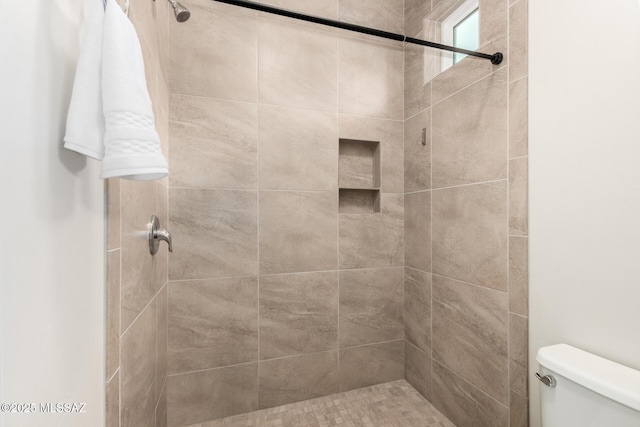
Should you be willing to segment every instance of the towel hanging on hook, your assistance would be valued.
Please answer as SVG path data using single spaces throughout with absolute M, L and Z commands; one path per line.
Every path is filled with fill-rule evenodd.
M 86 23 L 85 36 L 79 58 L 68 115 L 64 147 L 101 161 L 101 178 L 121 177 L 132 180 L 149 180 L 160 179 L 168 174 L 167 162 L 161 151 L 160 140 L 155 127 L 155 120 L 146 82 L 144 66 L 140 44 L 131 21 L 125 16 L 119 3 L 115 0 L 106 0 L 106 11 L 101 10 L 98 3 L 93 4 Z

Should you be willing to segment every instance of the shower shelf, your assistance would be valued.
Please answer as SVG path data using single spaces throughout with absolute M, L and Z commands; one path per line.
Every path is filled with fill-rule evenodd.
M 340 138 L 339 143 L 339 213 L 375 213 L 380 212 L 380 188 L 381 184 L 380 161 L 380 142 L 374 141 Z
M 350 213 L 363 214 L 370 213 L 376 213 L 380 212 L 380 189 L 363 189 L 341 188 L 339 190 L 339 214 Z

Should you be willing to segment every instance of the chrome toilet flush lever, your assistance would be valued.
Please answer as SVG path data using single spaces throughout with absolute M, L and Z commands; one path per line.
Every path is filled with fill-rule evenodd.
M 149 241 L 149 246 L 151 254 L 154 255 L 158 252 L 160 241 L 164 241 L 167 242 L 169 251 L 172 252 L 172 240 L 171 235 L 166 229 L 160 228 L 160 223 L 158 217 L 153 214 L 147 226 L 147 234 Z
M 545 385 L 549 387 L 555 387 L 556 385 L 556 381 L 554 377 L 550 375 L 546 375 L 542 376 L 538 373 L 535 373 L 536 378 L 540 381 Z

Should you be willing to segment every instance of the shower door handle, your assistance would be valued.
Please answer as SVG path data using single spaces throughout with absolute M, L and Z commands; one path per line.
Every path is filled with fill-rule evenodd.
M 160 223 L 158 217 L 153 214 L 147 226 L 147 234 L 149 241 L 149 246 L 151 254 L 155 255 L 159 249 L 160 241 L 164 241 L 167 242 L 169 251 L 172 252 L 172 238 L 170 233 L 166 229 L 160 228 Z

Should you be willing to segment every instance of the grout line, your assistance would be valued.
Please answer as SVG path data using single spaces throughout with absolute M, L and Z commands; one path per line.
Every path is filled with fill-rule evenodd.
M 337 153 L 336 160 L 337 181 L 338 189 L 336 192 L 337 207 L 336 212 L 336 240 L 337 268 L 338 272 L 336 273 L 337 279 L 337 335 L 336 342 L 338 350 L 337 361 L 338 392 L 342 385 L 340 357 L 340 309 L 341 305 L 340 258 L 341 253 L 340 248 L 340 193 L 339 189 L 340 185 L 340 136 L 342 132 L 341 126 L 340 105 L 340 49 L 341 45 L 339 36 L 336 36 L 336 103 L 336 126 L 338 137 L 335 142 L 336 146 L 335 148 Z M 338 18 L 340 15 L 340 1 L 337 1 L 336 13 Z
M 118 366 L 117 370 L 119 371 L 122 366 L 122 338 L 124 334 L 122 331 L 122 299 L 123 294 L 122 289 L 122 252 L 121 250 L 119 255 L 118 286 L 118 362 Z M 120 179 L 118 183 L 119 189 L 119 210 L 118 214 L 120 217 L 120 226 L 119 235 L 120 245 L 122 246 L 122 200 L 122 187 Z M 120 425 L 122 417 L 122 379 L 120 375 L 119 379 L 118 390 L 118 425 Z
M 461 88 L 441 99 L 437 102 L 433 104 L 433 96 L 432 101 L 431 107 L 434 107 L 442 103 L 447 100 L 471 87 L 480 82 L 486 79 L 493 77 L 497 73 L 509 68 L 503 61 L 504 65 L 500 65 L 497 69 L 495 69 L 489 73 L 478 79 Z M 506 83 L 508 88 L 509 83 L 508 77 Z
M 507 105 L 506 124 L 507 135 L 506 154 L 507 161 L 506 165 L 507 171 L 506 214 L 506 233 L 507 237 L 506 254 L 507 290 L 508 297 L 507 306 L 507 389 L 510 389 L 512 379 L 511 364 L 512 353 L 511 350 L 511 318 L 509 313 L 510 307 L 511 286 L 510 263 L 510 252 L 509 235 L 511 227 L 511 161 L 510 157 L 511 151 L 511 142 L 510 138 L 511 132 L 510 126 L 511 108 L 510 84 L 511 74 L 510 57 L 509 64 L 506 68 L 507 80 L 506 107 Z M 507 55 L 510 55 L 510 6 L 507 4 L 506 13 L 506 20 L 507 26 L 506 37 Z M 507 408 L 509 416 L 509 420 L 511 420 L 511 397 L 509 392 L 507 392 Z
M 509 408 L 492 396 L 487 393 L 464 378 L 449 368 L 443 363 L 439 361 L 432 357 L 432 360 L 446 370 L 452 375 L 458 378 L 469 385 L 471 387 L 482 393 L 484 395 L 494 401 L 498 404 L 504 408 L 509 409 Z
M 173 377 L 183 375 L 212 371 L 241 366 L 245 366 L 267 362 L 297 358 L 323 353 L 336 352 L 340 353 L 341 350 L 362 348 L 404 341 L 404 340 L 400 338 L 398 339 L 390 340 L 344 347 L 337 347 L 324 350 L 306 353 L 302 353 L 266 359 L 261 359 L 229 365 L 220 366 L 211 368 L 168 374 L 168 377 Z
M 508 295 L 508 291 L 503 291 L 493 288 L 488 287 L 483 285 L 476 284 L 469 282 L 467 282 L 463 280 L 458 279 L 431 272 L 432 275 L 452 281 L 482 289 Z
M 153 296 L 147 303 L 144 307 L 136 316 L 131 322 L 127 328 L 121 333 L 120 337 L 122 338 L 133 326 L 142 315 L 152 303 L 154 303 L 156 299 L 164 287 L 164 284 Z M 122 312 L 122 308 L 121 306 L 121 310 Z M 164 283 L 167 284 L 168 282 Z M 122 347 L 121 345 L 120 348 Z
M 429 238 L 430 256 L 430 267 L 431 273 L 429 285 L 430 291 L 430 326 L 430 338 L 429 347 L 431 351 L 429 355 L 430 369 L 430 381 L 428 389 L 431 396 L 433 396 L 433 313 L 433 233 L 433 178 L 433 97 L 433 83 L 431 80 L 429 83 L 430 98 L 429 117 L 429 158 L 430 186 L 431 190 L 429 211 L 430 217 L 430 234 Z
M 527 74 L 524 75 L 512 81 L 509 81 L 509 85 L 513 84 L 514 83 L 521 81 L 519 80 L 527 79 L 529 75 Z
M 189 98 L 187 97 L 210 100 L 218 102 L 222 102 L 246 104 L 252 106 L 256 106 L 274 108 L 293 110 L 299 110 L 316 112 L 321 113 L 336 114 L 339 116 L 347 116 L 389 122 L 404 122 L 404 118 L 394 118 L 345 113 L 339 111 L 339 108 L 337 111 L 326 109 L 321 109 L 298 106 L 274 104 L 270 103 L 221 98 L 217 97 L 198 95 L 175 92 L 169 92 L 170 97 L 175 96 Z M 181 121 L 169 117 L 169 122 Z
M 178 285 L 183 282 L 187 283 L 191 282 L 208 281 L 219 281 L 233 279 L 265 277 L 285 276 L 292 275 L 303 275 L 325 273 L 333 273 L 347 271 L 360 271 L 371 270 L 394 269 L 404 268 L 403 264 L 394 266 L 374 267 L 352 268 L 341 268 L 333 270 L 301 271 L 303 272 L 270 273 L 268 274 L 258 274 L 238 276 L 230 276 L 206 278 L 186 279 L 176 279 L 168 280 L 167 283 L 174 285 Z
M 230 365 L 220 366 L 218 367 L 202 369 L 198 370 L 181 372 L 169 374 L 168 373 L 167 377 L 174 377 L 178 376 L 185 375 L 215 371 L 228 368 L 246 366 L 260 363 L 259 359 L 254 361 L 246 362 Z
M 430 355 L 429 355 L 424 351 L 414 344 L 408 340 L 404 340 L 406 344 L 410 345 L 412 347 L 416 350 L 425 355 L 425 356 L 430 358 Z
M 529 317 L 525 315 L 520 314 L 512 311 L 509 311 L 509 314 L 512 315 L 517 316 L 523 319 L 528 319 Z
M 477 185 L 492 184 L 504 182 L 506 181 L 508 184 L 508 176 L 507 178 L 485 181 L 459 185 L 443 187 L 436 188 L 432 188 L 431 191 L 438 191 L 457 188 L 468 187 Z
M 259 12 L 256 16 L 257 40 L 256 45 L 256 81 L 257 85 L 256 102 L 257 113 L 256 134 L 256 185 L 257 189 L 256 194 L 256 251 L 257 295 L 257 334 L 258 338 L 257 347 L 257 356 L 259 361 L 261 357 L 261 321 L 260 276 L 260 206 L 261 183 L 260 182 L 260 149 L 261 135 L 260 128 L 262 108 L 259 95 L 260 89 L 260 16 Z M 258 362 L 257 371 L 257 379 L 258 385 L 256 389 L 258 406 L 260 398 L 260 365 Z
M 106 380 L 106 384 L 107 384 L 112 381 L 115 377 L 120 371 L 120 367 L 118 367 L 111 376 L 111 377 Z

